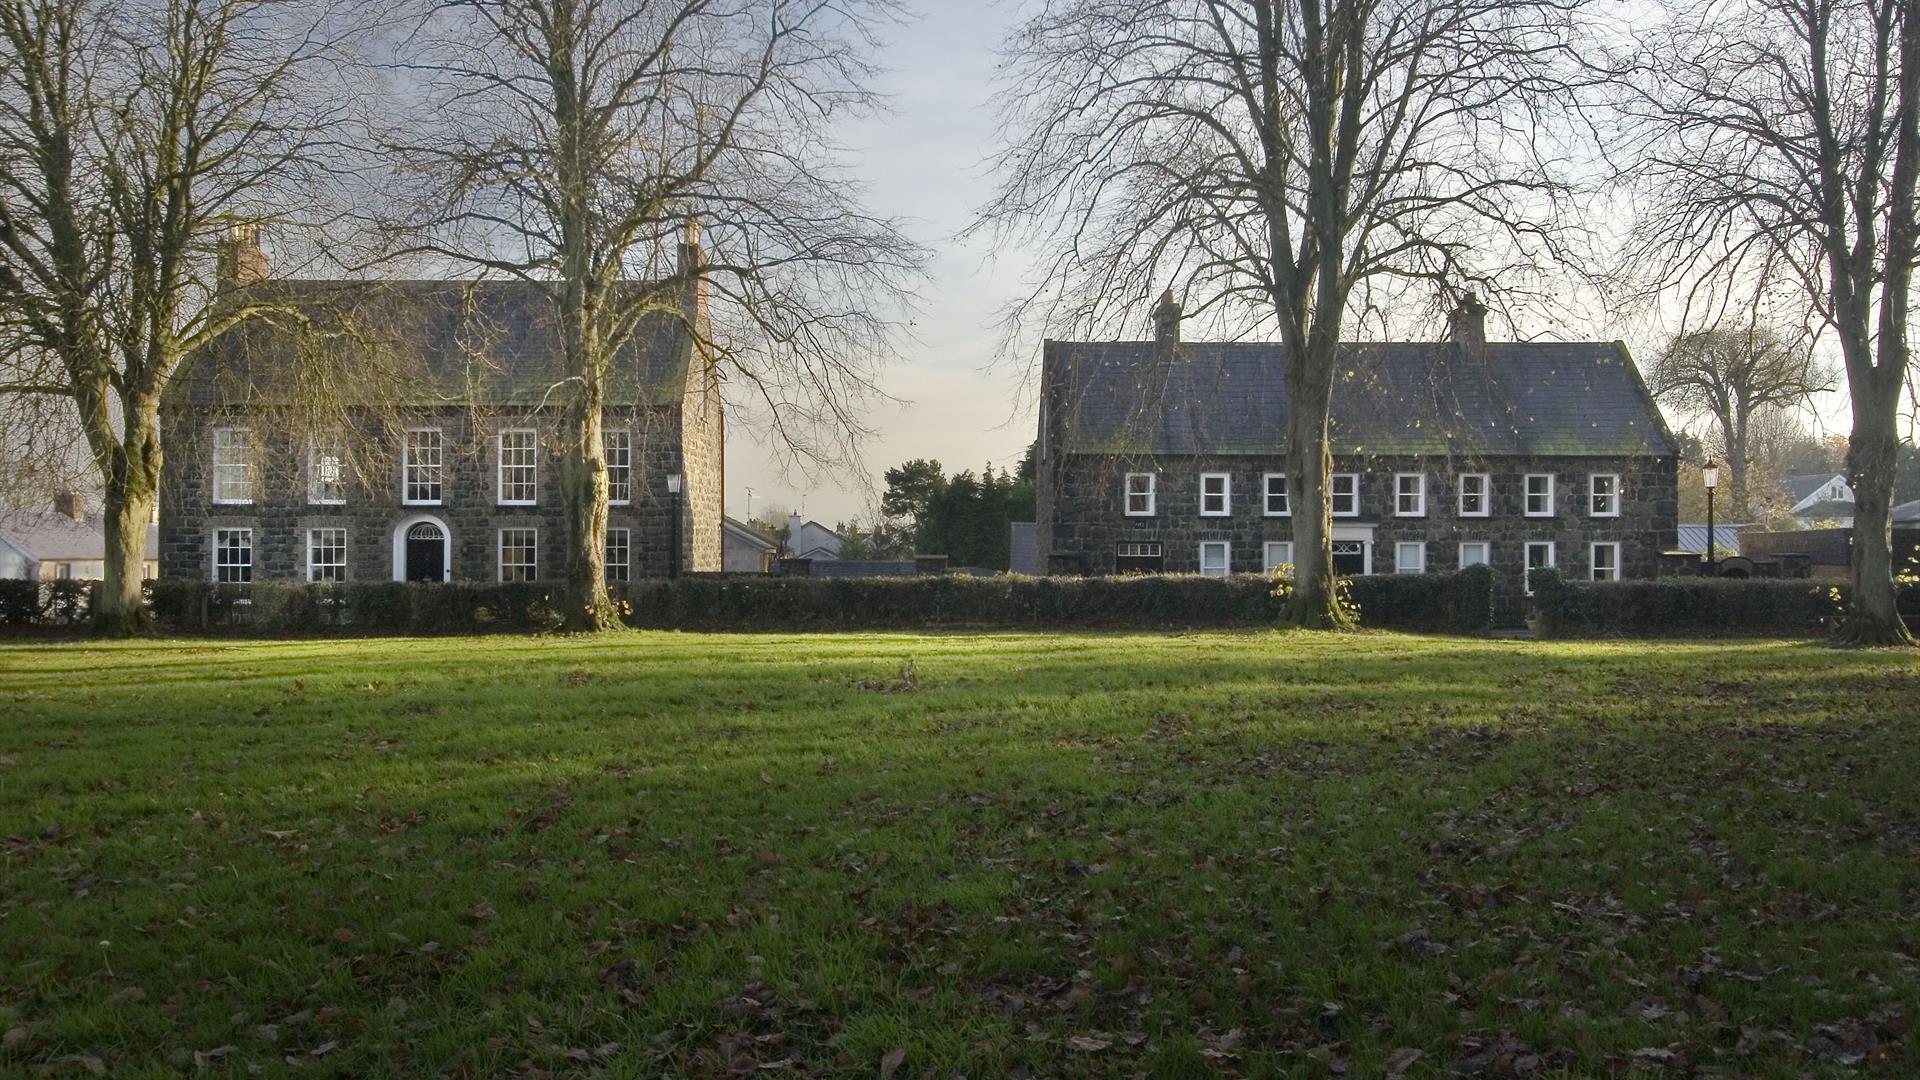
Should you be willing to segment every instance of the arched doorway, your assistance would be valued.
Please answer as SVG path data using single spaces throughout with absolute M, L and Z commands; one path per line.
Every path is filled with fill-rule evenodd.
M 394 532 L 394 579 L 398 581 L 444 582 L 450 580 L 450 534 L 445 524 L 436 518 L 421 516 L 399 523 Z

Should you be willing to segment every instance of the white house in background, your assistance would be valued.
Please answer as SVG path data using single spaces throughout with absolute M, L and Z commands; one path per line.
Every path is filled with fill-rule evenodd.
M 1790 503 L 1789 512 L 1803 528 L 1830 522 L 1849 529 L 1852 525 L 1855 496 L 1843 473 L 1801 474 L 1788 478 L 1785 485 Z
M 779 545 L 776 540 L 731 517 L 723 517 L 722 526 L 723 558 L 723 571 L 731 573 L 770 573 L 779 552 Z
M 53 511 L 0 511 L 0 578 L 50 581 L 62 579 L 99 580 L 104 576 L 104 517 L 83 512 L 78 494 L 68 493 L 57 497 Z M 149 524 L 143 577 L 151 579 L 157 575 L 158 526 Z
M 788 520 L 786 546 L 792 558 L 800 559 L 839 560 L 844 539 L 836 532 L 815 521 L 802 519 L 796 514 L 791 514 Z

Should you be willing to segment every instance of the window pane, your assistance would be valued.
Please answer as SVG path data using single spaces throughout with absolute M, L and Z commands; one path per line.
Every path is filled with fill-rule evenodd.
M 1488 544 L 1484 542 L 1467 542 L 1460 545 L 1460 566 L 1464 568 L 1470 566 L 1487 564 L 1490 562 Z
M 253 442 L 249 428 L 215 428 L 213 446 L 214 456 L 213 497 L 215 502 L 228 503 L 250 503 L 254 497 L 253 470 Z
M 310 447 L 309 458 L 308 491 L 309 502 L 319 504 L 336 504 L 344 501 L 345 459 L 343 441 L 338 435 L 315 437 Z
M 341 582 L 346 580 L 346 530 L 342 528 L 310 529 L 308 549 L 309 554 L 308 577 L 311 582 Z
M 251 579 L 251 529 L 217 529 L 215 539 L 215 581 L 223 583 L 248 583 Z
M 1423 542 L 1398 543 L 1396 550 L 1396 573 L 1425 573 L 1425 546 Z
M 1221 542 L 1209 542 L 1201 544 L 1201 574 L 1209 576 L 1227 576 L 1229 563 L 1228 544 Z
M 606 579 L 610 582 L 625 582 L 629 580 L 630 549 L 630 534 L 627 528 L 608 528 L 605 558 Z
M 631 432 L 625 429 L 605 431 L 605 454 L 608 474 L 609 498 L 610 503 L 623 504 L 631 502 Z
M 1264 546 L 1263 569 L 1267 572 L 1271 572 L 1280 566 L 1292 564 L 1292 542 L 1267 542 Z
M 504 582 L 530 582 L 536 580 L 536 533 L 535 529 L 504 529 L 500 531 L 500 580 Z
M 501 432 L 499 443 L 499 501 L 503 503 L 532 503 L 536 500 L 537 480 L 537 433 L 529 429 Z
M 1288 493 L 1288 479 L 1285 475 L 1272 474 L 1267 476 L 1265 482 L 1266 488 L 1265 495 L 1266 501 L 1265 512 L 1269 515 L 1290 515 L 1290 507 Z
M 404 456 L 404 482 L 403 497 L 405 501 L 435 503 L 441 501 L 441 474 L 443 462 L 442 434 L 437 428 L 407 431 Z

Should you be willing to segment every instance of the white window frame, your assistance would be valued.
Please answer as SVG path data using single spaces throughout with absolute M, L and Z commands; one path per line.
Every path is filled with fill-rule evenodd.
M 1354 473 L 1336 474 L 1331 475 L 1329 482 L 1329 500 L 1331 517 L 1360 517 L 1360 489 L 1359 474 Z M 1350 486 L 1347 496 L 1350 500 L 1350 508 L 1344 511 L 1339 509 L 1339 501 L 1343 494 L 1339 491 L 1342 479 L 1348 481 Z
M 1231 480 L 1229 472 L 1202 472 L 1200 476 L 1200 496 L 1199 515 L 1205 517 L 1225 517 L 1231 515 Z M 1217 497 L 1219 501 L 1219 508 L 1215 510 L 1208 509 L 1209 500 Z M 1209 485 L 1217 481 L 1220 489 L 1216 492 L 1209 490 Z
M 1523 516 L 1533 518 L 1547 518 L 1555 516 L 1556 476 L 1552 473 L 1528 473 L 1523 478 Z M 1535 510 L 1534 505 L 1534 480 L 1545 479 L 1545 490 L 1542 496 L 1545 501 L 1545 509 Z
M 1157 472 L 1136 473 L 1126 473 L 1123 483 L 1123 515 L 1130 517 L 1150 517 L 1155 515 L 1157 500 Z M 1134 509 L 1134 496 L 1142 496 L 1145 501 L 1143 509 Z M 1145 480 L 1145 488 L 1136 490 L 1135 480 Z
M 1523 550 L 1523 592 L 1530 597 L 1534 592 L 1531 580 L 1531 574 L 1534 567 L 1532 560 L 1533 551 L 1544 547 L 1547 557 L 1546 562 L 1539 568 L 1555 568 L 1557 560 L 1557 546 L 1555 541 L 1526 541 Z
M 444 431 L 437 427 L 407 428 L 403 434 L 402 463 L 402 506 L 438 506 L 444 503 L 444 472 L 446 453 L 446 442 Z M 415 462 L 415 438 L 419 435 L 432 435 L 434 440 L 434 459 L 432 463 Z M 425 487 L 430 483 L 435 495 L 431 498 L 416 498 L 412 495 L 416 487 Z M 416 486 L 415 469 L 421 470 L 424 474 Z
M 1491 543 L 1487 541 L 1464 541 L 1459 544 L 1457 556 L 1457 568 L 1462 569 L 1476 565 L 1484 565 L 1491 566 Z M 1467 548 L 1479 548 L 1480 561 L 1471 563 L 1467 561 Z
M 1290 541 L 1266 541 L 1263 545 L 1263 573 L 1271 573 L 1279 566 L 1293 563 L 1292 551 L 1294 544 Z
M 230 584 L 250 584 L 252 579 L 251 571 L 254 565 L 254 529 L 250 527 L 219 527 L 213 533 L 212 579 L 215 583 Z M 244 539 L 245 562 L 224 562 L 223 557 L 231 550 L 241 550 L 241 545 L 230 546 L 225 539 L 230 535 L 237 535 Z M 242 576 L 230 579 L 222 577 L 222 571 L 227 569 L 238 571 Z
M 1589 580 L 1594 581 L 1621 581 L 1621 553 L 1622 545 L 1618 542 L 1591 542 L 1589 552 Z M 1611 552 L 1611 564 L 1607 576 L 1601 576 L 1601 569 L 1597 556 L 1603 549 Z
M 324 437 L 316 436 L 310 439 L 308 448 L 307 501 L 309 505 L 341 505 L 345 504 L 345 463 L 344 440 L 338 433 Z M 323 479 L 324 462 L 330 459 L 334 476 L 330 481 Z M 327 495 L 330 487 L 333 495 Z
M 631 581 L 631 530 L 626 527 L 608 527 L 606 531 L 606 541 L 603 557 L 606 580 L 610 583 L 616 582 L 623 583 Z M 616 562 L 613 556 L 617 549 L 621 558 Z M 616 567 L 620 573 L 615 574 Z M 614 542 L 618 537 L 618 545 Z
M 1402 541 L 1395 544 L 1395 574 L 1423 574 L 1427 572 L 1426 542 Z M 1417 565 L 1410 566 L 1406 557 L 1409 550 L 1417 553 Z
M 517 582 L 534 582 L 538 580 L 538 528 L 530 526 L 514 526 L 497 529 L 496 550 L 497 580 L 502 583 Z M 516 569 L 524 566 L 526 576 L 509 578 L 507 572 L 508 534 L 526 533 L 528 538 L 525 547 L 530 561 L 524 564 L 515 562 Z M 515 544 L 516 551 L 523 545 Z
M 222 426 L 212 429 L 212 503 L 216 505 L 251 505 L 255 502 L 256 485 L 253 432 L 249 427 Z M 234 497 L 223 493 L 232 490 L 231 485 L 244 489 L 244 496 Z M 229 480 L 227 474 L 235 470 L 239 472 L 237 480 Z
M 1465 473 L 1458 476 L 1459 486 L 1457 503 L 1458 517 L 1479 518 L 1489 517 L 1491 512 L 1491 473 Z M 1477 482 L 1479 489 L 1477 495 L 1479 502 L 1479 510 L 1468 510 L 1467 501 L 1469 496 L 1468 485 L 1471 480 Z
M 1394 501 L 1395 517 L 1424 517 L 1426 513 L 1426 475 L 1422 473 L 1396 473 L 1394 483 Z M 1404 482 L 1410 479 L 1417 481 L 1413 492 L 1404 491 Z M 1405 501 L 1410 494 L 1414 500 L 1413 509 L 1406 508 Z
M 496 500 L 499 506 L 536 506 L 538 496 L 539 438 L 537 430 L 529 428 L 501 429 L 496 438 L 497 466 Z M 507 442 L 511 436 L 516 444 L 510 448 Z M 516 497 L 524 493 L 524 497 L 508 498 L 510 490 Z M 509 462 L 509 453 L 515 457 Z M 513 475 L 509 479 L 509 469 Z
M 343 582 L 347 580 L 347 551 L 348 531 L 345 527 L 324 526 L 307 529 L 307 571 L 306 580 L 310 583 L 323 582 Z M 321 533 L 336 533 L 340 536 L 337 547 L 339 561 L 322 563 L 316 560 L 316 555 L 322 551 L 333 551 L 336 545 L 319 543 L 317 539 Z M 317 577 L 319 571 L 337 569 L 339 576 Z
M 1231 543 L 1227 541 L 1203 541 L 1198 546 L 1198 560 L 1199 572 L 1202 576 L 1217 577 L 1231 577 Z M 1221 552 L 1221 569 L 1217 572 L 1210 571 L 1207 566 L 1207 552 L 1209 548 L 1219 548 Z
M 603 453 L 607 467 L 610 505 L 630 505 L 632 501 L 632 432 L 629 428 L 603 429 Z
M 1623 502 L 1623 487 L 1620 474 L 1593 473 L 1589 475 L 1588 512 L 1590 517 L 1611 518 L 1620 516 Z M 1603 480 L 1610 483 L 1611 491 L 1603 496 L 1599 488 Z M 1597 508 L 1603 498 L 1607 498 L 1609 509 L 1604 510 Z
M 1264 516 L 1273 517 L 1289 517 L 1291 513 L 1290 506 L 1290 482 L 1287 473 L 1268 472 L 1263 475 L 1263 506 Z M 1274 491 L 1274 483 L 1277 479 L 1281 487 L 1277 495 Z M 1275 500 L 1277 496 L 1280 508 L 1275 509 Z

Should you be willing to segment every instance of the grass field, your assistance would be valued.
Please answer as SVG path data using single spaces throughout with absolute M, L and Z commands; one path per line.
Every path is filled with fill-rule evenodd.
M 919 1075 L 1676 1076 L 1914 1075 L 1920 1068 L 1920 660 L 1786 643 L 1539 644 L 1387 635 L 1324 637 L 1290 634 L 700 636 L 647 633 L 583 640 L 530 638 L 0 645 L 0 1074 L 221 1075 Z

